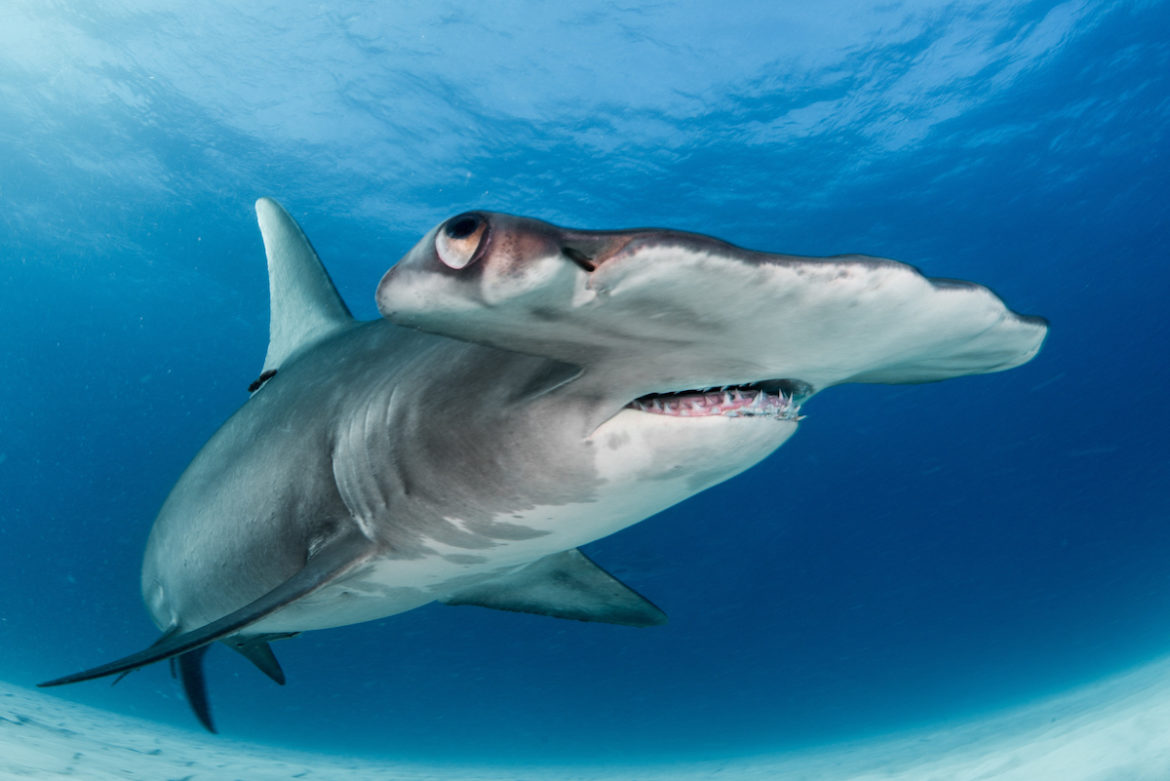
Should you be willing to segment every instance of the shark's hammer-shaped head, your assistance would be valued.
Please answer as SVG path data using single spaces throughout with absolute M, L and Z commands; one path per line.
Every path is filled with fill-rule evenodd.
M 912 267 L 893 261 L 856 255 L 814 258 L 748 251 L 707 236 L 670 230 L 587 231 L 564 229 L 538 220 L 485 212 L 467 212 L 438 225 L 383 277 L 376 294 L 379 311 L 391 321 L 431 332 L 570 362 L 587 368 L 619 367 L 623 393 L 641 395 L 751 385 L 803 396 L 842 382 L 922 382 L 1013 368 L 1037 353 L 1048 329 L 1044 319 L 1014 314 L 988 289 L 972 283 L 927 278 Z

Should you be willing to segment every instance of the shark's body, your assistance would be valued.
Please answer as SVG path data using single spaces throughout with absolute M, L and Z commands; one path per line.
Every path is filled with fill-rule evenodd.
M 658 512 L 759 462 L 796 432 L 800 402 L 825 387 L 842 382 L 917 382 L 1009 368 L 1032 358 L 1045 336 L 1044 321 L 1015 315 L 984 287 L 925 278 L 901 263 L 854 256 L 821 260 L 747 252 L 706 237 L 669 231 L 581 232 L 505 215 L 468 213 L 438 226 L 382 280 L 377 299 L 385 319 L 361 324 L 351 318 L 308 242 L 284 209 L 264 198 L 256 205 L 269 259 L 272 300 L 271 343 L 255 395 L 204 446 L 175 485 L 151 531 L 142 573 L 143 599 L 164 637 L 142 653 L 46 685 L 120 673 L 164 658 L 179 657 L 184 685 L 200 719 L 211 728 L 200 663 L 207 644 L 219 639 L 240 651 L 276 680 L 284 681 L 267 640 L 289 634 L 376 619 L 438 601 L 640 626 L 664 622 L 662 612 L 574 549 Z
M 143 571 L 143 595 L 159 628 L 194 629 L 221 617 L 288 579 L 304 566 L 306 553 L 349 527 L 359 528 L 377 552 L 363 567 L 249 626 L 249 634 L 319 629 L 383 617 L 441 599 L 540 558 L 605 536 L 726 478 L 764 457 L 795 430 L 795 421 L 773 420 L 737 437 L 738 457 L 711 464 L 703 455 L 724 433 L 692 437 L 665 452 L 649 452 L 624 429 L 620 415 L 597 431 L 591 424 L 607 405 L 584 383 L 562 382 L 567 374 L 562 363 L 401 328 L 383 320 L 351 325 L 307 351 L 272 378 L 208 441 L 172 491 L 152 530 Z M 712 429 L 735 421 L 711 420 Z

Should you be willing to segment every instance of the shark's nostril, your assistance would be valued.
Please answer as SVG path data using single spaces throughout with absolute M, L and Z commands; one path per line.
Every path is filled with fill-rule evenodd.
M 597 266 L 593 259 L 581 251 L 571 247 L 563 247 L 562 252 L 564 255 L 587 272 L 592 272 L 596 270 Z

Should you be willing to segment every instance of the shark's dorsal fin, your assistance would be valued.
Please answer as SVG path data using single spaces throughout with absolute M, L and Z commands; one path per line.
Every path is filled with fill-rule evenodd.
M 561 618 L 636 626 L 663 625 L 667 619 L 663 612 L 643 597 L 608 573 L 578 550 L 573 549 L 545 557 L 514 572 L 461 591 L 441 601 L 450 605 L 473 605 L 511 611 L 534 613 Z
M 270 340 L 262 372 L 275 371 L 293 353 L 352 323 L 353 318 L 309 241 L 292 217 L 275 201 L 269 198 L 260 198 L 255 206 L 266 252 L 270 287 Z

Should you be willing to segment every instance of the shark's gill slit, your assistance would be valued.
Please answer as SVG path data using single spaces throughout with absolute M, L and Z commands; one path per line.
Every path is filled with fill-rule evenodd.
M 680 391 L 644 395 L 627 404 L 627 408 L 654 414 L 682 417 L 704 417 L 709 416 L 742 417 L 766 416 L 786 420 L 799 420 L 803 417 L 799 413 L 801 405 L 812 393 L 812 388 L 806 383 L 796 380 L 781 379 Z

